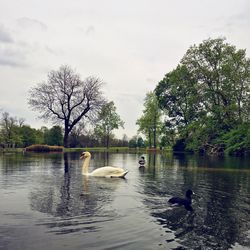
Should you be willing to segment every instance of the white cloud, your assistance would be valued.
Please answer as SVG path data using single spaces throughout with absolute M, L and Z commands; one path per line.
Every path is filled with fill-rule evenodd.
M 4 26 L 0 24 L 0 43 L 12 43 L 13 41 L 13 40 L 10 34 L 5 28 Z
M 0 65 L 4 66 L 17 67 L 23 67 L 27 65 L 26 62 L 26 56 L 22 46 L 20 47 L 14 43 L 6 43 L 8 44 L 4 44 L 4 46 L 0 46 Z
M 40 21 L 33 19 L 25 17 L 21 17 L 23 18 L 18 18 L 17 21 L 18 25 L 23 29 L 37 30 L 38 29 L 42 31 L 46 31 L 47 29 L 47 25 L 43 23 Z
M 95 27 L 91 25 L 89 27 L 88 25 L 86 32 L 85 32 L 87 36 L 90 36 L 94 34 L 95 32 Z

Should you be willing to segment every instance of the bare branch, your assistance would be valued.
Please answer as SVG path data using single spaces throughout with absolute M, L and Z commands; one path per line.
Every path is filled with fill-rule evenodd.
M 89 119 L 94 119 L 105 102 L 101 89 L 103 82 L 99 79 L 95 77 L 89 77 L 82 81 L 79 75 L 72 70 L 69 66 L 65 65 L 59 68 L 59 70 L 49 72 L 47 82 L 38 84 L 38 85 L 30 90 L 28 103 L 31 108 L 40 113 L 39 118 L 46 120 L 51 120 L 56 123 L 61 122 L 64 124 L 65 132 L 65 143 L 67 143 L 67 137 L 76 124 L 84 117 L 88 116 Z

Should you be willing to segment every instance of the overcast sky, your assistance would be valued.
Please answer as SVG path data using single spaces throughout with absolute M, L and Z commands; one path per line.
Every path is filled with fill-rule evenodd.
M 39 128 L 43 125 L 50 127 L 51 125 L 36 119 L 37 114 L 29 109 L 27 102 L 28 90 L 39 82 L 46 81 L 49 70 L 56 70 L 63 64 L 69 65 L 84 78 L 93 75 L 99 77 L 106 83 L 103 90 L 107 98 L 114 101 L 118 112 L 125 123 L 125 129 L 115 132 L 120 139 L 124 133 L 130 137 L 136 134 L 137 130 L 136 121 L 142 114 L 144 98 L 147 92 L 152 91 L 165 74 L 175 68 L 189 47 L 194 44 L 198 44 L 209 38 L 226 37 L 228 43 L 234 45 L 239 49 L 246 49 L 249 58 L 250 44 L 250 0 L 244 0 L 98 0 L 0 0 L 0 110 L 9 112 L 11 116 L 23 117 L 31 127 Z

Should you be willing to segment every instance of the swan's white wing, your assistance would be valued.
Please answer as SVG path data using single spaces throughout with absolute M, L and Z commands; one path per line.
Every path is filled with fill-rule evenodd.
M 107 166 L 106 167 L 102 167 L 95 170 L 91 173 L 92 176 L 107 177 L 124 177 L 126 175 L 127 171 L 123 170 L 125 169 L 113 167 Z

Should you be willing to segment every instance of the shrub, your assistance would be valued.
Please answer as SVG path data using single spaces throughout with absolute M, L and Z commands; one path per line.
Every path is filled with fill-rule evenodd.
M 63 151 L 63 147 L 61 146 L 52 146 L 39 144 L 35 144 L 25 148 L 26 151 L 39 152 L 61 152 Z
M 230 155 L 239 155 L 248 154 L 250 149 L 250 125 L 249 123 L 245 123 L 240 125 L 236 128 L 222 135 L 217 141 L 224 144 L 226 149 L 225 152 L 229 154 Z

